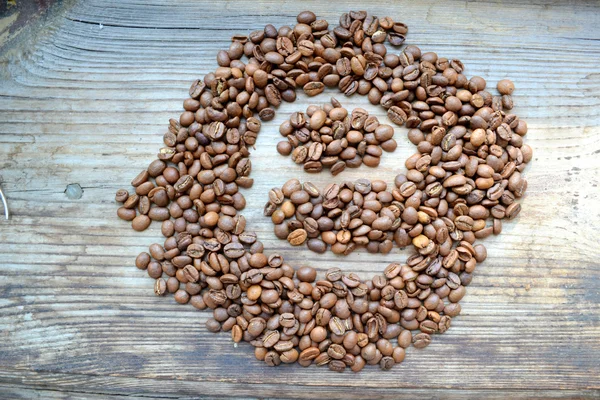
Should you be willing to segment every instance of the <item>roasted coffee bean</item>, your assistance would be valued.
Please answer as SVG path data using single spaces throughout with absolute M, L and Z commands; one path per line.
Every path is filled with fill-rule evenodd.
M 310 82 L 303 86 L 303 88 L 304 92 L 309 96 L 315 96 L 323 92 L 323 91 L 325 87 L 323 83 L 319 82 Z
M 185 304 L 189 302 L 190 296 L 185 290 L 181 289 L 175 292 L 174 297 L 175 301 L 180 304 Z
M 320 352 L 318 348 L 314 347 L 309 347 L 305 349 L 300 353 L 299 358 L 302 361 L 309 361 L 313 360 L 317 357 L 319 356 Z
M 307 232 L 303 229 L 296 229 L 289 234 L 287 238 L 288 242 L 293 246 L 297 246 L 301 245 L 306 241 L 307 237 Z
M 280 334 L 279 331 L 275 330 L 270 330 L 272 331 L 265 331 L 262 343 L 263 341 L 263 346 L 267 348 L 272 347 L 278 342 L 280 338 Z
M 343 359 L 346 354 L 346 349 L 341 345 L 337 344 L 333 344 L 331 345 L 330 345 L 327 351 L 327 353 L 332 359 L 339 360 Z
M 139 215 L 133 219 L 132 222 L 132 226 L 134 230 L 138 231 L 142 231 L 148 228 L 151 222 L 151 219 L 146 215 Z
M 237 243 L 233 242 L 235 243 L 230 243 L 225 246 L 223 251 L 225 255 L 226 256 L 230 258 L 236 259 L 242 257 L 246 252 L 246 251 L 244 247 L 241 243 Z M 188 248 L 188 255 L 189 253 L 189 246 Z
M 296 274 L 299 280 L 303 282 L 313 282 L 316 278 L 317 273 L 315 269 L 311 267 L 305 266 L 306 267 L 302 267 L 297 270 Z
M 135 219 L 137 214 L 136 210 L 134 209 L 129 209 L 124 207 L 120 207 L 117 211 L 117 213 L 118 217 L 126 221 L 131 221 Z
M 275 188 L 269 192 L 269 201 L 273 203 L 273 204 L 280 205 L 283 201 L 285 197 L 281 189 Z
M 165 294 L 167 290 L 166 280 L 159 278 L 155 281 L 154 290 L 154 291 L 157 296 L 161 296 Z
M 276 351 L 271 351 L 267 352 L 264 358 L 265 363 L 269 366 L 276 366 L 280 365 L 281 361 L 280 356 Z
M 393 106 L 388 109 L 388 116 L 391 121 L 398 125 L 402 125 L 406 122 L 407 118 L 407 116 L 406 112 L 399 107 L 395 106 Z
M 115 196 L 115 200 L 120 203 L 124 203 L 129 197 L 129 193 L 127 190 L 123 189 L 118 189 Z
M 419 333 L 413 336 L 413 346 L 416 348 L 420 349 L 425 347 L 428 346 L 431 341 L 431 337 L 429 334 L 425 333 Z
M 344 334 L 347 328 L 346 325 L 345 321 L 336 316 L 331 318 L 328 325 L 331 330 L 331 332 L 335 334 L 340 336 Z
M 515 87 L 513 82 L 507 79 L 502 79 L 504 80 L 500 80 L 497 84 L 497 88 L 498 92 L 502 95 L 510 95 L 514 92 Z

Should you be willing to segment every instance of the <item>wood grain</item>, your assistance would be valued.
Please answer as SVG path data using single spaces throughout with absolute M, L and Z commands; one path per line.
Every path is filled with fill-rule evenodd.
M 281 397 L 416 398 L 591 398 L 600 396 L 600 208 L 598 202 L 600 191 L 600 7 L 593 1 L 562 4 L 558 1 L 512 2 L 373 2 L 259 1 L 195 2 L 156 0 L 151 2 L 96 0 L 67 2 L 34 39 L 23 40 L 0 54 L 0 180 L 9 200 L 13 219 L 0 222 L 0 398 L 100 398 L 123 395 L 133 398 L 241 397 L 248 398 Z M 482 75 L 490 85 L 507 76 L 516 83 L 515 112 L 529 122 L 527 141 L 534 149 L 534 160 L 525 172 L 529 185 L 520 217 L 505 225 L 503 235 L 485 240 L 489 257 L 478 269 L 451 329 L 423 350 L 410 349 L 405 362 L 387 373 L 371 367 L 356 375 L 295 366 L 270 369 L 255 360 L 249 345 L 233 346 L 227 334 L 209 334 L 203 324 L 210 314 L 153 295 L 152 280 L 132 265 L 135 256 L 161 237 L 158 225 L 140 234 L 115 217 L 114 191 L 124 186 L 154 158 L 169 118 L 178 115 L 190 83 L 216 67 L 215 55 L 235 33 L 247 33 L 268 24 L 293 24 L 296 13 L 308 7 L 333 24 L 347 9 L 366 9 L 379 15 L 388 15 L 409 24 L 408 42 L 465 62 L 467 76 Z M 392 260 L 404 260 L 407 254 L 394 249 L 391 255 L 374 257 L 362 252 L 344 258 L 295 250 L 274 237 L 270 221 L 261 216 L 268 190 L 294 176 L 323 185 L 332 178 L 327 173 L 308 176 L 275 151 L 279 123 L 293 111 L 305 109 L 310 100 L 301 96 L 297 102 L 281 106 L 274 121 L 264 124 L 253 157 L 254 187 L 244 192 L 249 204 L 244 215 L 270 252 L 279 251 L 292 265 L 313 265 L 321 271 L 338 265 L 365 278 L 379 272 Z M 385 155 L 377 172 L 364 167 L 343 173 L 338 179 L 379 176 L 391 183 L 414 148 L 398 128 L 399 150 Z M 336 94 L 346 107 L 364 107 L 386 120 L 383 110 L 365 105 L 366 100 L 357 96 L 346 98 Z M 85 191 L 81 200 L 69 200 L 63 192 L 69 183 L 79 183 Z M 332 91 L 309 102 L 326 102 Z

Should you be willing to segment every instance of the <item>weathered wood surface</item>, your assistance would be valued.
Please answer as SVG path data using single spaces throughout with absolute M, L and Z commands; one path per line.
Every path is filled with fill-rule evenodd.
M 600 137 L 600 6 L 593 1 L 562 4 L 558 1 L 514 2 L 357 2 L 295 2 L 265 1 L 193 2 L 157 0 L 150 3 L 106 0 L 64 4 L 35 37 L 23 39 L 0 55 L 0 178 L 14 217 L 0 221 L 0 398 L 104 398 L 110 394 L 137 397 L 306 397 L 467 398 L 598 397 L 600 393 L 600 213 L 599 209 Z M 405 362 L 387 373 L 370 367 L 358 375 L 334 373 L 322 368 L 285 367 L 270 369 L 255 360 L 249 344 L 233 347 L 228 334 L 209 334 L 203 324 L 209 314 L 153 295 L 152 280 L 133 266 L 134 256 L 161 237 L 158 225 L 140 234 L 115 217 L 114 191 L 124 186 L 154 158 L 169 118 L 178 115 L 190 82 L 215 68 L 215 52 L 228 46 L 230 35 L 255 30 L 269 23 L 291 25 L 297 12 L 308 7 L 334 24 L 342 11 L 362 8 L 406 22 L 410 29 L 408 42 L 465 62 L 467 75 L 483 75 L 492 86 L 504 76 L 516 81 L 515 111 L 529 122 L 528 143 L 534 148 L 534 160 L 525 173 L 530 185 L 518 220 L 506 224 L 502 236 L 485 240 L 490 257 L 478 269 L 462 303 L 463 311 L 446 334 L 437 336 L 425 350 L 410 349 Z M 321 184 L 331 179 L 328 174 L 306 177 L 290 160 L 275 153 L 279 124 L 291 111 L 305 109 L 308 100 L 302 96 L 298 102 L 281 106 L 275 120 L 264 125 L 253 158 L 254 187 L 244 192 L 249 203 L 245 214 L 269 251 L 279 251 L 294 265 L 310 264 L 322 271 L 336 264 L 365 278 L 381 271 L 390 260 L 405 260 L 405 252 L 376 258 L 362 252 L 343 258 L 295 250 L 275 238 L 262 212 L 268 189 L 296 176 Z M 399 150 L 385 155 L 378 172 L 365 168 L 342 174 L 339 180 L 378 175 L 390 183 L 414 148 L 398 129 Z M 85 191 L 81 200 L 69 200 L 63 192 L 69 183 L 79 183 Z M 349 107 L 367 104 L 365 98 L 338 96 Z M 331 92 L 311 101 L 325 102 Z M 383 111 L 369 107 L 385 119 Z

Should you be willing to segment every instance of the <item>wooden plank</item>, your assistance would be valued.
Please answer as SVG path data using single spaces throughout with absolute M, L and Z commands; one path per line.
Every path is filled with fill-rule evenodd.
M 0 398 L 6 398 L 11 400 L 37 398 L 50 399 L 98 399 L 115 398 L 140 399 L 154 398 L 158 399 L 233 398 L 252 400 L 266 397 L 270 399 L 290 398 L 303 399 L 328 398 L 342 394 L 348 399 L 363 399 L 367 397 L 374 397 L 380 399 L 435 399 L 462 400 L 466 398 L 507 399 L 545 399 L 566 398 L 577 399 L 597 397 L 597 390 L 522 390 L 507 388 L 467 390 L 463 389 L 405 388 L 400 391 L 387 388 L 342 388 L 316 384 L 292 384 L 283 386 L 279 384 L 261 384 L 231 382 L 224 380 L 211 382 L 180 380 L 165 380 L 123 377 L 48 373 L 15 371 L 12 375 L 0 373 L 0 377 L 13 383 L 9 386 L 0 385 Z M 60 390 L 37 387 L 41 381 L 44 385 L 49 381 L 56 383 L 60 382 Z
M 600 254 L 598 197 L 600 140 L 600 14 L 597 2 L 454 2 L 439 3 L 432 0 L 402 4 L 349 1 L 343 8 L 363 8 L 400 19 L 409 25 L 409 43 L 464 61 L 467 75 L 483 75 L 491 86 L 506 75 L 516 82 L 515 112 L 529 123 L 527 140 L 534 150 L 534 160 L 525 173 L 530 185 L 518 220 L 505 224 L 503 235 L 485 240 L 489 257 L 478 269 L 451 329 L 422 351 L 410 349 L 405 362 L 388 373 L 367 367 L 360 375 L 336 374 L 326 369 L 287 367 L 271 369 L 254 360 L 250 345 L 233 346 L 227 334 L 212 335 L 202 325 L 210 315 L 153 295 L 151 280 L 133 266 L 134 256 L 161 237 L 158 225 L 140 234 L 115 217 L 114 190 L 124 186 L 154 158 L 169 118 L 178 115 L 190 81 L 214 69 L 216 51 L 228 46 L 230 35 L 255 30 L 268 23 L 292 25 L 296 12 L 308 7 L 335 24 L 342 6 L 319 2 L 241 1 L 218 4 L 176 1 L 130 2 L 106 1 L 75 2 L 49 21 L 35 42 L 29 41 L 0 54 L 0 180 L 9 198 L 13 219 L 0 222 L 0 398 L 88 398 L 123 395 L 149 397 L 191 397 L 201 394 L 217 397 L 329 397 L 333 396 L 399 398 L 475 397 L 506 398 L 598 397 L 600 388 Z M 307 175 L 275 151 L 279 125 L 292 111 L 304 109 L 310 102 L 324 103 L 333 91 L 312 100 L 300 95 L 297 102 L 281 106 L 274 121 L 264 124 L 253 156 L 254 187 L 243 192 L 249 204 L 244 213 L 269 252 L 280 252 L 292 265 L 310 264 L 322 271 L 338 265 L 365 278 L 381 271 L 390 261 L 405 260 L 406 251 L 374 258 L 362 252 L 343 258 L 294 250 L 274 237 L 270 221 L 261 215 L 268 190 L 295 176 L 322 186 L 332 178 L 327 174 Z M 374 175 L 389 182 L 404 169 L 403 160 L 416 151 L 398 128 L 399 150 L 384 155 L 377 173 L 367 168 L 344 172 L 340 180 Z M 336 96 L 349 108 L 360 106 L 384 119 L 386 114 L 358 97 Z M 69 183 L 79 183 L 85 191 L 81 200 L 69 200 L 63 192 Z M 282 166 L 274 177 L 272 165 Z

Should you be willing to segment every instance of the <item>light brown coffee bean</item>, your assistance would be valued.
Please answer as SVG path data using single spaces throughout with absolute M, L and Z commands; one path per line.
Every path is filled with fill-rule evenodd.
M 324 83 L 318 82 L 310 82 L 303 86 L 303 88 L 304 92 L 309 96 L 315 96 L 323 92 L 325 87 Z
M 148 228 L 151 222 L 151 219 L 146 215 L 139 215 L 133 219 L 132 222 L 132 226 L 134 230 L 139 231 L 143 231 Z
M 513 82 L 507 79 L 502 79 L 504 80 L 500 80 L 497 84 L 497 88 L 498 92 L 502 95 L 510 95 L 514 92 L 515 87 Z
M 293 246 L 297 246 L 301 245 L 306 241 L 307 237 L 307 232 L 303 229 L 296 229 L 289 234 L 287 238 L 288 242 Z

